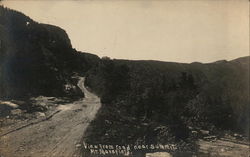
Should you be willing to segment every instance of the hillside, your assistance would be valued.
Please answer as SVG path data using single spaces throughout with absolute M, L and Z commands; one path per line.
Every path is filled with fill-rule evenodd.
M 90 142 L 101 143 L 120 143 L 124 144 L 131 143 L 166 143 L 173 141 L 187 140 L 193 136 L 191 132 L 202 130 L 208 130 L 210 135 L 218 133 L 223 130 L 229 130 L 249 135 L 249 57 L 244 57 L 230 61 L 221 61 L 205 64 L 195 62 L 190 64 L 154 61 L 111 60 L 107 58 L 102 59 L 100 65 L 88 72 L 87 77 L 86 84 L 100 96 L 103 104 L 97 117 L 92 123 L 85 138 Z
M 65 31 L 59 27 L 45 24 L 41 24 L 34 21 L 21 13 L 0 6 L 0 97 L 5 99 L 16 98 L 22 98 L 41 95 L 50 96 L 64 96 L 77 97 L 83 95 L 80 89 L 76 86 L 76 81 L 70 77 L 75 73 L 81 71 L 82 74 L 94 64 L 95 60 L 100 59 L 95 55 L 78 52 L 73 49 L 69 38 Z

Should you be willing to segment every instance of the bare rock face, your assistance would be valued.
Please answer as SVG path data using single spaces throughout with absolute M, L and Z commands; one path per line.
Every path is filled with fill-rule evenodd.
M 171 157 L 173 156 L 169 153 L 165 152 L 155 152 L 153 153 L 146 153 L 146 157 Z

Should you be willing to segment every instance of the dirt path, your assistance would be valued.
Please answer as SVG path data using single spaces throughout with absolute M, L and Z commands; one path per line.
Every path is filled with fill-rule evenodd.
M 199 140 L 197 144 L 199 145 L 199 152 L 202 153 L 198 156 L 203 157 L 224 157 L 249 157 L 250 155 L 250 149 L 248 144 L 244 144 L 236 143 L 230 141 L 222 140 L 217 140 L 213 142 L 212 141 L 208 142 L 210 141 Z
M 53 117 L 51 117 L 48 119 L 42 119 L 37 123 L 31 124 L 27 121 L 28 126 L 18 130 L 11 132 L 8 134 L 0 137 L 0 156 L 9 157 L 53 157 L 51 156 L 60 157 L 68 157 L 79 156 L 80 145 L 79 143 L 84 132 L 89 124 L 89 122 L 93 120 L 97 112 L 101 105 L 100 100 L 97 96 L 89 92 L 84 86 L 84 78 L 80 78 L 78 85 L 85 93 L 85 98 L 76 102 L 68 104 L 60 105 L 55 109 Z

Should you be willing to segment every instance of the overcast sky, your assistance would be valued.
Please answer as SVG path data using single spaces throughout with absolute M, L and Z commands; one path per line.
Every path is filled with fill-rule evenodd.
M 230 60 L 239 57 L 249 55 L 249 0 L 175 0 L 148 0 L 144 1 L 140 0 L 132 0 L 128 1 L 116 0 L 87 0 L 56 0 L 52 1 L 48 0 L 6 0 L 0 3 L 8 7 L 22 12 L 29 16 L 36 21 L 56 25 L 66 30 L 71 40 L 73 47 L 81 51 L 93 53 L 102 56 L 109 56 L 112 58 L 135 59 L 147 59 L 167 61 L 188 62 L 192 62 L 196 61 L 203 62 L 211 62 L 222 59 Z

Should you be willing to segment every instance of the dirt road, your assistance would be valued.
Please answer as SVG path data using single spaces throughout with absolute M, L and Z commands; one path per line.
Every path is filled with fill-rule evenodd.
M 53 111 L 54 115 L 47 119 L 42 118 L 36 123 L 31 123 L 31 121 L 23 122 L 22 121 L 22 125 L 28 125 L 28 126 L 18 130 L 11 132 L 8 134 L 0 137 L 0 156 L 9 157 L 54 157 L 68 157 L 79 156 L 79 151 L 81 146 L 80 143 L 81 138 L 90 122 L 94 119 L 95 115 L 100 107 L 100 99 L 95 95 L 89 92 L 84 86 L 84 78 L 80 78 L 78 85 L 85 94 L 85 98 L 81 100 L 71 103 L 57 106 Z M 11 126 L 11 129 L 13 129 L 17 126 Z M 2 136 L 4 133 L 4 129 L 1 134 Z
M 208 141 L 200 140 L 196 143 L 199 145 L 199 150 L 200 154 L 199 157 L 238 157 L 249 157 L 250 155 L 250 153 L 249 144 L 244 144 L 236 143 L 231 141 L 221 140 L 222 139 L 214 141 Z

